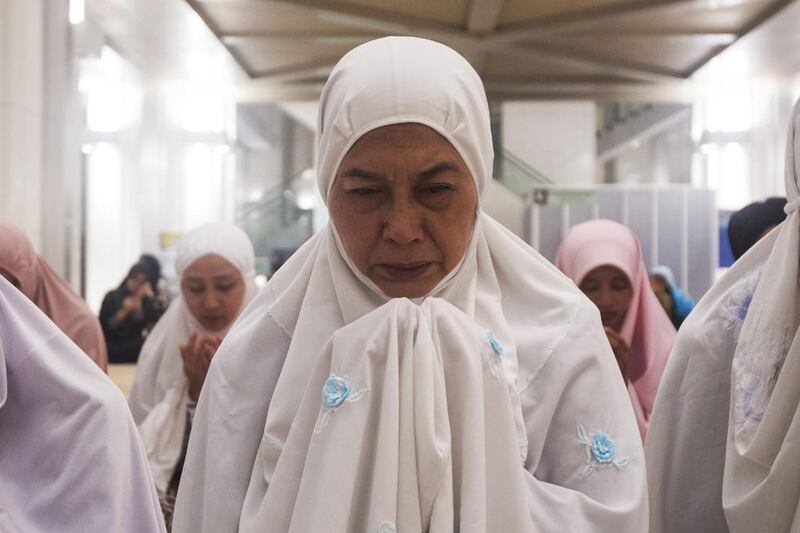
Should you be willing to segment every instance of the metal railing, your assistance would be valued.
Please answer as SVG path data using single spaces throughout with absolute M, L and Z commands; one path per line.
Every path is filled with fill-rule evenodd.
M 550 184 L 554 182 L 541 172 L 518 157 L 506 150 L 502 150 L 496 157 L 500 158 L 496 167 L 495 179 L 520 197 L 526 198 L 532 190 L 538 186 Z

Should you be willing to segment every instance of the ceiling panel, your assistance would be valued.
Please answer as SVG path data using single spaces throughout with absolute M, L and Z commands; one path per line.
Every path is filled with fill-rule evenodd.
M 618 61 L 622 64 L 630 63 L 678 73 L 690 73 L 699 62 L 716 51 L 714 42 L 698 37 L 675 35 L 670 36 L 612 35 L 581 35 L 558 38 L 549 40 L 574 49 L 577 53 L 592 57 L 600 56 L 612 63 Z
M 460 51 L 475 67 L 489 87 L 523 86 L 527 83 L 546 83 L 554 87 L 569 87 L 569 94 L 594 92 L 600 87 L 634 84 L 643 88 L 679 85 L 706 62 L 779 9 L 790 4 L 790 0 L 362 0 L 184 0 L 196 10 L 261 87 L 273 86 L 281 95 L 306 82 L 308 92 L 315 90 L 339 57 L 358 44 L 383 35 L 414 35 L 438 40 Z
M 191 3 L 196 5 L 214 24 L 220 33 L 316 33 L 352 33 L 356 31 L 364 31 L 355 23 L 350 23 L 343 19 L 333 18 L 326 14 L 307 8 L 286 3 L 257 0 L 216 1 L 212 0 L 193 0 Z
M 389 14 L 425 19 L 458 27 L 463 25 L 470 0 L 346 0 L 341 3 L 374 10 L 378 10 Z M 475 0 L 485 2 L 494 0 Z
M 491 53 L 484 69 L 479 73 L 485 78 L 492 78 L 496 77 L 503 78 L 511 77 L 532 78 L 555 79 L 559 77 L 572 78 L 587 76 L 600 76 L 607 75 L 607 70 L 600 66 L 585 66 L 579 67 L 560 61 L 535 56 L 535 52 L 531 52 L 529 58 L 525 59 L 518 55 L 510 55 L 502 53 Z
M 292 67 L 297 67 L 298 71 L 307 71 L 309 66 L 323 66 L 327 64 L 333 65 L 348 51 L 363 41 L 342 42 L 340 39 L 336 42 L 325 42 L 321 39 L 306 39 L 308 40 L 284 39 L 240 39 L 232 46 L 247 62 L 250 71 L 255 76 L 264 75 L 272 71 L 290 71 Z
M 503 11 L 499 21 L 500 26 L 516 25 L 518 24 L 551 17 L 569 16 L 588 9 L 597 10 L 631 3 L 630 0 L 505 0 L 503 4 Z
M 744 2 L 740 0 L 729 5 L 720 5 L 715 7 L 709 2 L 686 2 L 678 3 L 666 8 L 660 8 L 656 14 L 649 10 L 617 17 L 612 20 L 599 23 L 595 29 L 602 31 L 628 31 L 640 33 L 673 31 L 674 32 L 723 32 L 738 33 L 748 26 L 749 22 L 777 2 L 766 0 L 755 0 Z

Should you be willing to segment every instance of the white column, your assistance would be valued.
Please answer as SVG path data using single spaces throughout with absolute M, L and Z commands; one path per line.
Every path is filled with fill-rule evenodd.
M 79 206 L 79 146 L 69 143 L 68 139 L 75 139 L 75 99 L 67 0 L 3 0 L 0 4 L 0 218 L 25 232 L 36 248 L 57 271 L 75 281 L 77 277 L 77 266 L 72 257 L 77 257 Z

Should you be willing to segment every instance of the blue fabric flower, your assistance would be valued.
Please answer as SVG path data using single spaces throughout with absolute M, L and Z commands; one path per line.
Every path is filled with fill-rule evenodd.
M 590 447 L 594 459 L 600 463 L 610 463 L 615 459 L 616 453 L 616 447 L 612 438 L 604 432 L 595 432 L 592 436 Z
M 325 382 L 322 393 L 322 404 L 329 408 L 335 408 L 341 405 L 349 396 L 351 388 L 349 383 L 345 378 L 331 374 L 329 378 Z
M 491 348 L 498 357 L 503 356 L 503 346 L 491 331 L 487 335 L 488 341 Z
M 620 469 L 626 466 L 632 462 L 634 458 L 628 457 L 617 457 L 616 443 L 607 433 L 600 431 L 589 434 L 579 422 L 577 426 L 578 441 L 585 446 L 586 452 L 586 463 L 583 471 L 580 476 L 581 480 L 592 474 L 595 470 L 613 467 Z

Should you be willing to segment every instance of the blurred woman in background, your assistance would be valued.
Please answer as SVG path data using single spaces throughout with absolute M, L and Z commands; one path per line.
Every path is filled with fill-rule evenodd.
M 728 238 L 735 261 L 741 257 L 757 242 L 783 221 L 786 217 L 784 210 L 787 202 L 785 197 L 772 197 L 758 202 L 754 202 L 744 207 L 731 215 L 728 225 Z
M 106 294 L 102 304 L 99 316 L 108 348 L 109 361 L 113 363 L 135 363 L 147 336 L 164 311 L 163 300 L 157 298 L 151 279 L 152 270 L 144 263 L 140 261 L 133 265 L 120 286 Z
M 74 342 L 104 371 L 107 371 L 107 349 L 100 323 L 80 296 L 37 254 L 29 240 L 23 233 L 9 225 L 0 223 L 0 276 L 4 277 L 34 303 Z
M 204 382 L 209 365 L 226 333 L 255 293 L 254 273 L 255 261 L 253 246 L 244 232 L 235 226 L 223 223 L 211 223 L 187 233 L 178 243 L 176 254 L 176 271 L 180 280 L 180 295 L 170 306 L 148 337 L 142 349 L 129 402 L 145 446 L 168 528 L 171 524 L 171 516 L 196 403 Z
M 629 228 L 609 220 L 593 220 L 573 227 L 559 248 L 556 258 L 557 267 L 574 281 L 586 296 L 598 307 L 606 333 L 628 388 L 637 418 L 642 439 L 644 441 L 658 386 L 675 339 L 676 331 L 655 295 L 650 288 L 638 238 Z
M 692 298 L 680 289 L 675 281 L 672 271 L 669 267 L 661 265 L 651 270 L 650 277 L 650 286 L 667 314 L 670 318 L 677 331 L 694 307 L 695 303 Z

